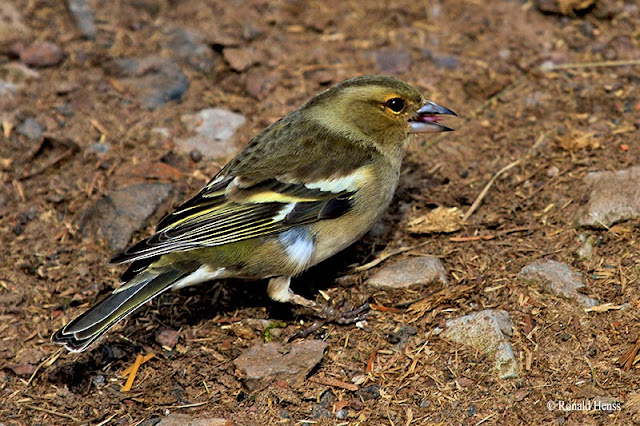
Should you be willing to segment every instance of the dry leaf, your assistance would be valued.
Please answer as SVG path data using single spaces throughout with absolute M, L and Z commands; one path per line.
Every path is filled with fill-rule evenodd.
M 594 137 L 594 133 L 589 133 L 574 129 L 562 136 L 556 138 L 556 143 L 563 149 L 567 151 L 575 151 L 585 149 L 589 149 L 591 150 L 600 148 L 601 144 L 599 140 Z
M 409 232 L 418 234 L 433 233 L 450 233 L 455 232 L 461 229 L 463 223 L 462 218 L 462 212 L 456 207 L 451 208 L 437 207 L 426 214 L 410 221 L 407 228 Z

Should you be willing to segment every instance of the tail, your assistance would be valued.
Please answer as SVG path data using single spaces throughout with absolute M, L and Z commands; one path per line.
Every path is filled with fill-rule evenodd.
M 56 332 L 52 337 L 52 342 L 64 345 L 70 352 L 82 352 L 89 346 L 118 322 L 139 307 L 151 299 L 169 289 L 177 281 L 184 277 L 187 273 L 172 268 L 159 271 L 146 271 L 142 272 L 124 286 L 120 288 Z

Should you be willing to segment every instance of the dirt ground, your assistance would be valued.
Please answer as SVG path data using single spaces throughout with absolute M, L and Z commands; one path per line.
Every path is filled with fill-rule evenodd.
M 639 338 L 640 251 L 637 218 L 602 230 L 575 228 L 574 217 L 588 195 L 583 179 L 588 172 L 626 169 L 640 161 L 640 10 L 635 0 L 590 1 L 440 0 L 379 2 L 369 1 L 204 1 L 186 0 L 88 1 L 96 22 L 95 40 L 84 38 L 61 0 L 10 0 L 29 31 L 0 46 L 0 79 L 19 88 L 0 100 L 3 125 L 0 141 L 0 424 L 154 424 L 171 413 L 226 419 L 236 425 L 271 424 L 628 424 L 640 422 L 639 368 L 622 369 L 618 360 Z M 456 111 L 460 118 L 446 122 L 457 129 L 440 137 L 418 137 L 409 148 L 397 194 L 387 214 L 369 235 L 342 254 L 298 278 L 293 287 L 305 296 L 323 300 L 318 290 L 348 306 L 372 300 L 379 306 L 367 316 L 368 327 L 328 325 L 306 339 L 326 340 L 329 348 L 310 379 L 298 387 L 277 383 L 253 391 L 245 387 L 232 361 L 247 348 L 264 341 L 265 319 L 285 322 L 286 328 L 274 329 L 274 339 L 282 341 L 309 322 L 267 299 L 264 283 L 228 282 L 167 293 L 135 313 L 84 354 L 68 354 L 49 342 L 52 333 L 116 286 L 123 267 L 105 264 L 112 251 L 104 239 L 78 231 L 81 216 L 106 194 L 131 182 L 170 182 L 172 194 L 133 237 L 147 236 L 160 217 L 202 186 L 226 160 L 205 160 L 175 148 L 175 141 L 189 134 L 180 116 L 214 106 L 240 113 L 247 119 L 234 138 L 239 147 L 258 131 L 330 84 L 352 76 L 387 72 L 414 84 L 432 100 Z M 519 378 L 501 380 L 492 370 L 492 359 L 468 347 L 445 341 L 432 332 L 444 321 L 487 308 L 507 310 L 515 325 L 510 341 L 518 362 Z M 175 60 L 190 84 L 180 99 L 149 109 L 123 78 L 109 71 L 108 64 L 118 58 L 140 58 L 152 55 Z M 433 297 L 443 286 L 425 286 L 401 292 L 376 291 L 365 284 L 370 273 L 404 258 L 429 254 L 442 258 L 452 289 L 467 288 L 453 297 Z M 582 305 L 516 279 L 522 268 L 537 259 L 554 259 L 584 274 L 587 294 L 616 308 L 588 313 Z M 518 164 L 499 176 L 462 229 L 452 234 L 415 235 L 407 230 L 408 222 L 438 206 L 456 207 L 465 213 L 497 172 L 517 160 Z M 48 67 L 25 66 L 20 50 L 36 41 L 52 41 L 65 52 L 62 60 Z M 200 32 L 208 50 L 201 57 L 180 57 L 168 43 L 171 27 Z M 565 411 L 548 408 L 548 402 L 595 399 L 621 402 L 620 410 Z M 121 392 L 122 374 L 140 352 L 157 355 L 141 367 L 130 392 Z M 428 242 L 361 272 L 352 272 L 351 264 L 365 264 L 384 252 Z M 39 122 L 44 136 L 33 140 L 16 130 L 27 117 Z M 160 346 L 155 337 L 163 330 L 179 330 L 179 341 L 170 351 Z M 586 238 L 595 241 L 592 256 L 577 255 Z M 329 398 L 330 418 L 316 415 L 323 399 Z M 418 299 L 431 300 L 427 310 L 408 309 Z M 324 377 L 350 386 L 319 384 L 312 377 Z M 355 387 L 374 389 L 369 397 L 349 389 Z M 398 335 L 408 327 L 416 328 L 400 343 Z M 347 416 L 339 420 L 334 414 L 344 408 Z M 171 167 L 154 173 L 158 162 Z

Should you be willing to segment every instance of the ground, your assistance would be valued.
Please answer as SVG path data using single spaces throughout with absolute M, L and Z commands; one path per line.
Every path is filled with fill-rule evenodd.
M 638 387 L 640 369 L 622 368 L 619 359 L 639 338 L 640 268 L 637 217 L 602 229 L 577 227 L 575 217 L 590 195 L 583 178 L 590 172 L 628 169 L 640 161 L 640 78 L 640 12 L 635 1 L 400 0 L 392 2 L 334 1 L 81 1 L 94 16 L 95 31 L 76 22 L 60 0 L 9 0 L 16 31 L 0 34 L 0 110 L 3 131 L 0 140 L 0 368 L 0 418 L 4 424 L 153 424 L 169 414 L 226 419 L 229 424 L 603 424 L 640 422 Z M 201 152 L 180 150 L 179 141 L 194 133 L 180 117 L 214 106 L 245 116 L 232 141 L 239 148 L 256 132 L 329 85 L 354 75 L 388 73 L 414 84 L 433 101 L 457 111 L 459 119 L 446 122 L 457 130 L 437 137 L 420 136 L 409 146 L 398 191 L 387 214 L 364 239 L 332 260 L 297 279 L 293 287 L 305 296 L 325 301 L 318 291 L 348 307 L 369 300 L 375 304 L 364 325 L 328 325 L 306 338 L 326 341 L 326 352 L 307 380 L 297 385 L 279 381 L 250 390 L 233 361 L 248 348 L 265 342 L 265 323 L 285 322 L 271 334 L 279 342 L 310 323 L 307 318 L 267 300 L 264 283 L 224 282 L 166 294 L 135 313 L 84 354 L 68 354 L 49 342 L 52 333 L 116 286 L 124 267 L 105 264 L 113 249 L 91 209 L 113 191 L 131 184 L 167 184 L 168 190 L 135 230 L 133 239 L 148 235 L 162 215 L 199 189 L 230 158 L 204 159 Z M 448 320 L 485 309 L 507 310 L 515 328 L 509 340 L 518 363 L 518 378 L 499 379 L 490 356 L 442 338 L 434 331 Z M 522 268 L 537 260 L 556 260 L 583 274 L 585 294 L 613 308 L 590 311 L 576 301 L 516 278 Z M 418 286 L 402 291 L 377 290 L 366 284 L 370 274 L 404 259 L 428 255 L 442 259 L 450 283 Z M 453 233 L 415 234 L 408 230 L 409 222 L 439 206 L 467 212 L 493 177 L 508 164 L 513 166 L 498 176 L 461 229 Z M 621 403 L 619 409 L 563 411 L 552 406 L 559 401 L 592 401 L 595 397 Z M 140 353 L 156 355 L 140 368 L 130 392 L 122 392 L 122 373 Z M 175 34 L 200 34 L 200 49 L 185 52 Z M 47 58 L 34 58 L 28 47 L 46 41 Z M 152 64 L 123 65 L 115 59 L 152 57 Z M 352 269 L 391 252 L 397 254 L 370 268 Z M 180 340 L 162 347 L 164 331 Z M 314 377 L 334 380 L 333 385 L 319 383 Z M 420 299 L 423 309 L 410 309 Z

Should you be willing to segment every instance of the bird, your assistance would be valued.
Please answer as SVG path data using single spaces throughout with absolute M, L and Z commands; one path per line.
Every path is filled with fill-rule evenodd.
M 148 301 L 166 291 L 226 278 L 268 279 L 267 294 L 272 300 L 308 308 L 321 314 L 322 306 L 293 292 L 290 288 L 291 279 L 349 246 L 365 234 L 390 204 L 398 183 L 405 149 L 412 134 L 449 131 L 453 130 L 440 123 L 444 115 L 457 115 L 451 110 L 425 99 L 415 87 L 394 77 L 379 75 L 364 75 L 342 81 L 317 94 L 298 108 L 262 130 L 195 195 L 161 220 L 151 236 L 114 255 L 109 263 L 130 263 L 120 279 L 122 285 L 105 298 L 57 331 L 51 339 L 74 353 L 84 351 L 119 321 Z

